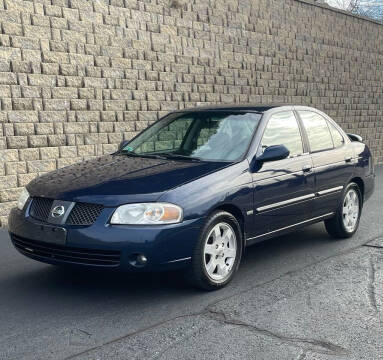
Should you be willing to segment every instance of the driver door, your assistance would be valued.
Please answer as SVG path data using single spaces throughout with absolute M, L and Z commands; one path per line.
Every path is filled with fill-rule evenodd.
M 284 111 L 271 115 L 267 124 L 261 142 L 262 149 L 274 145 L 285 145 L 290 152 L 290 156 L 286 159 L 264 162 L 258 166 L 258 170 L 252 173 L 254 193 L 254 223 L 252 239 L 256 240 L 267 234 L 272 234 L 306 220 L 310 217 L 310 211 L 315 194 L 313 168 L 311 156 L 305 150 L 301 126 L 293 111 Z

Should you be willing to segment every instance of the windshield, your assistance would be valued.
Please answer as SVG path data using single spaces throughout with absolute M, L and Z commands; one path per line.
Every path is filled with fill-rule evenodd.
M 237 160 L 243 156 L 249 145 L 253 134 L 259 122 L 262 115 L 256 113 L 197 112 L 193 113 L 175 113 L 167 116 L 140 134 L 121 150 L 124 153 L 135 155 L 156 155 L 171 158 L 218 161 L 233 161 Z

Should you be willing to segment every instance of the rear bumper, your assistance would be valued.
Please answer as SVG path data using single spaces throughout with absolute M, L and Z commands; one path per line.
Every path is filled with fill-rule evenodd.
M 163 270 L 189 266 L 192 253 L 203 223 L 203 218 L 188 220 L 178 224 L 155 226 L 114 226 L 100 222 L 96 222 L 92 225 L 87 227 L 71 226 L 62 226 L 67 235 L 64 243 L 52 241 L 42 230 L 47 224 L 38 221 L 26 216 L 23 212 L 14 208 L 9 215 L 9 230 L 12 241 L 17 250 L 24 255 L 39 261 L 59 265 L 73 265 L 118 268 L 125 271 L 144 271 Z M 137 267 L 132 260 L 138 254 L 144 254 L 148 260 L 145 266 Z

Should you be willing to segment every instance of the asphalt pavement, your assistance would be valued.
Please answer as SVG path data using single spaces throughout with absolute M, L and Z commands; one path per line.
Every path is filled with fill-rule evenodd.
M 383 359 L 383 204 L 383 166 L 377 169 L 376 191 L 364 208 L 359 231 L 352 239 L 337 241 L 330 239 L 322 224 L 317 224 L 287 235 L 248 248 L 236 277 L 227 288 L 214 292 L 202 292 L 189 287 L 179 273 L 139 274 L 63 269 L 33 261 L 22 256 L 12 246 L 6 231 L 0 230 L 0 359 L 108 359 L 258 359 L 272 360 Z

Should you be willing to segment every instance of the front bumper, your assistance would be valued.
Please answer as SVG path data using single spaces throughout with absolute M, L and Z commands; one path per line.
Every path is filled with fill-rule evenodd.
M 189 265 L 191 256 L 203 224 L 203 218 L 188 220 L 178 224 L 155 226 L 139 226 L 111 225 L 104 221 L 106 217 L 102 216 L 93 225 L 84 227 L 78 226 L 59 226 L 66 234 L 65 244 L 55 242 L 49 237 L 44 235 L 48 224 L 40 222 L 28 216 L 23 212 L 16 208 L 11 211 L 8 222 L 11 239 L 17 250 L 26 256 L 36 260 L 59 265 L 61 264 L 119 268 L 128 271 L 162 270 L 183 267 Z M 137 254 L 144 254 L 148 260 L 145 266 L 137 266 L 133 261 Z

